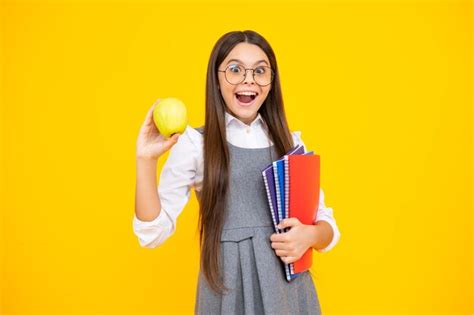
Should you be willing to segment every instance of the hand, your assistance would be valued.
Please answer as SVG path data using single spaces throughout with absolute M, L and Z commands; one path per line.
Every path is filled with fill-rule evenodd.
M 275 251 L 277 256 L 279 256 L 281 260 L 287 264 L 292 263 L 301 258 L 308 248 L 309 248 L 315 243 L 315 239 L 317 236 L 317 230 L 314 225 L 307 225 L 303 224 L 296 218 L 289 218 L 283 220 L 278 226 L 278 228 L 283 228 L 290 227 L 290 231 L 283 233 L 275 233 L 270 236 L 271 246 Z
M 136 145 L 136 154 L 137 158 L 153 159 L 157 159 L 164 153 L 172 147 L 177 141 L 180 135 L 179 133 L 174 134 L 168 139 L 161 135 L 153 120 L 153 113 L 154 107 L 160 102 L 159 98 L 151 107 L 147 113 L 146 117 L 140 129 Z

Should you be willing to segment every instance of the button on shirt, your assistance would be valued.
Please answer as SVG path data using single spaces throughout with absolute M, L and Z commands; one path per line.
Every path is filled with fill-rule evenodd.
M 188 202 L 191 194 L 191 188 L 199 192 L 202 186 L 204 164 L 203 159 L 203 135 L 188 125 L 174 146 L 170 149 L 168 157 L 162 169 L 157 190 L 160 198 L 161 210 L 159 215 L 151 221 L 141 221 L 134 213 L 133 222 L 133 230 L 142 247 L 154 248 L 161 244 L 175 232 L 177 218 Z M 255 119 L 249 126 L 232 115 L 225 112 L 227 140 L 233 145 L 244 148 L 264 148 L 273 144 L 268 136 L 265 122 L 259 113 Z M 340 234 L 333 213 L 333 209 L 325 206 L 323 189 L 320 189 L 319 207 L 314 222 L 323 221 L 329 222 L 333 230 L 333 239 L 327 247 L 317 251 L 326 252 L 333 248 L 339 240 Z M 300 144 L 304 146 L 300 131 L 294 131 L 292 134 L 295 145 Z

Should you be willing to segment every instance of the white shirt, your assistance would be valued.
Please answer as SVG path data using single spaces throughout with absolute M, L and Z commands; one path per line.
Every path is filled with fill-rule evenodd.
M 177 218 L 189 200 L 192 187 L 197 191 L 201 191 L 203 176 L 203 135 L 188 125 L 176 144 L 170 149 L 168 157 L 161 171 L 158 189 L 161 206 L 160 214 L 153 221 L 143 221 L 137 218 L 135 213 L 133 219 L 133 230 L 142 247 L 154 248 L 161 244 L 176 231 Z M 266 132 L 266 124 L 259 113 L 255 119 L 249 126 L 230 114 L 225 112 L 227 141 L 236 146 L 244 148 L 264 148 L 272 144 Z M 326 248 L 317 250 L 321 252 L 326 252 L 333 248 L 339 240 L 340 233 L 335 220 L 332 209 L 325 206 L 323 192 L 320 188 L 319 206 L 314 223 L 323 220 L 330 224 L 334 233 L 332 241 Z M 295 144 L 304 144 L 299 130 L 292 133 Z

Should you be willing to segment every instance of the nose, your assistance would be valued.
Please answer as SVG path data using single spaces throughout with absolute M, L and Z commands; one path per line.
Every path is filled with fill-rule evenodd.
M 246 69 L 245 71 L 245 75 L 243 83 L 246 84 L 249 82 L 252 82 L 250 83 L 255 84 L 253 76 L 253 69 Z M 247 72 L 250 71 L 250 73 Z

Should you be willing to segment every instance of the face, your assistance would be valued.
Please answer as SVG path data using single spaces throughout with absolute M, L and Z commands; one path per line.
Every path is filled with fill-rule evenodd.
M 218 70 L 225 70 L 230 65 L 235 76 L 238 77 L 237 72 L 243 77 L 246 71 L 245 79 L 241 82 L 237 84 L 232 84 L 227 81 L 224 72 L 218 72 L 219 86 L 220 91 L 226 104 L 226 110 L 244 123 L 249 125 L 256 118 L 259 109 L 265 100 L 271 88 L 271 83 L 263 87 L 255 82 L 252 74 L 252 70 L 246 70 L 239 72 L 238 66 L 241 65 L 240 69 L 255 69 L 255 78 L 261 84 L 258 77 L 262 78 L 264 71 L 270 70 L 262 66 L 270 67 L 270 62 L 264 51 L 257 45 L 246 43 L 238 43 L 231 51 L 221 64 L 219 65 Z

